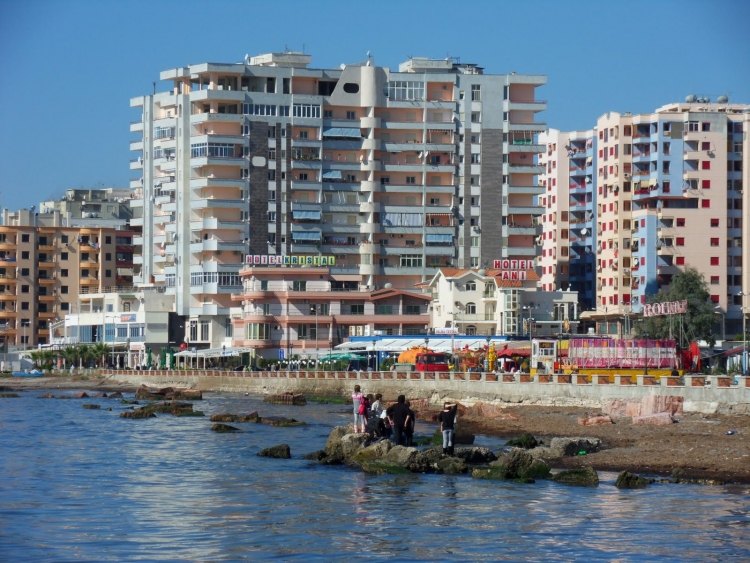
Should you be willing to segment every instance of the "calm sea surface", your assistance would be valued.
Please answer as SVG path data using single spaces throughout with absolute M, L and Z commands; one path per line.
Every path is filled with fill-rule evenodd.
M 323 446 L 332 427 L 349 422 L 351 409 L 340 405 L 275 406 L 262 403 L 257 396 L 209 394 L 194 406 L 208 415 L 225 412 L 291 416 L 309 423 L 303 428 L 273 428 L 266 425 L 242 424 L 240 434 L 214 434 L 208 418 L 176 418 L 168 414 L 145 420 L 119 419 L 119 413 L 127 407 L 115 399 L 41 400 L 42 391 L 24 391 L 20 399 L 0 399 L 0 562 L 85 561 L 653 561 L 698 562 L 750 560 L 750 487 L 657 485 L 645 490 L 621 491 L 614 487 L 615 473 L 600 474 L 603 483 L 596 489 L 573 488 L 547 482 L 521 485 L 436 475 L 370 476 L 344 467 L 321 467 L 300 457 Z M 291 461 L 256 457 L 258 450 L 282 443 L 291 445 Z M 497 450 L 503 442 L 481 437 L 478 442 Z M 83 403 L 97 403 L 114 410 L 83 410 Z M 420 423 L 417 432 L 430 433 L 435 427 Z M 56 395 L 74 395 L 74 391 L 57 391 Z

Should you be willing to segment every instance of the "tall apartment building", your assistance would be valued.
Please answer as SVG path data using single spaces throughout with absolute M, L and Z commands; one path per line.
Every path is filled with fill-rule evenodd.
M 132 262 L 132 235 L 128 236 L 128 232 L 107 228 L 83 228 L 63 226 L 62 217 L 58 211 L 50 213 L 35 213 L 33 208 L 12 213 L 4 209 L 0 231 L 0 334 L 7 346 L 26 347 L 49 343 L 54 336 L 62 336 L 62 320 L 66 314 L 79 310 L 79 293 L 103 293 L 118 284 L 118 268 Z
M 726 335 L 741 333 L 743 312 L 747 314 L 750 285 L 742 248 L 748 245 L 748 200 L 744 190 L 748 180 L 748 129 L 750 125 L 750 105 L 711 103 L 691 97 L 686 102 L 667 105 L 650 114 L 637 115 L 609 113 L 598 119 L 595 131 L 595 177 L 586 192 L 586 199 L 595 203 L 595 272 L 592 276 L 596 293 L 595 309 L 590 316 L 599 321 L 599 331 L 614 334 L 622 331 L 631 314 L 638 314 L 649 297 L 668 285 L 674 275 L 686 267 L 695 267 L 704 275 L 717 310 L 717 326 L 722 319 Z M 558 184 L 557 199 L 578 202 L 576 190 Z M 563 161 L 570 149 L 559 143 L 547 158 Z M 559 239 L 554 244 L 558 257 L 565 245 L 573 252 L 571 240 Z M 549 239 L 553 226 L 545 222 L 545 241 Z
M 543 209 L 542 220 L 544 227 L 540 242 L 542 250 L 539 262 L 541 269 L 541 289 L 546 291 L 567 290 L 577 291 L 580 306 L 585 310 L 593 308 L 595 303 L 595 283 L 594 276 L 598 238 L 596 228 L 597 195 L 594 185 L 596 173 L 596 154 L 594 150 L 594 130 L 566 133 L 552 129 L 540 136 L 540 142 L 547 148 L 540 156 L 540 164 L 545 167 L 545 173 L 541 180 L 545 191 L 539 202 Z
M 137 191 L 134 225 L 143 225 L 136 275 L 137 282 L 163 284 L 175 295 L 177 312 L 197 322 L 229 314 L 230 296 L 240 286 L 239 271 L 247 254 L 262 266 L 279 256 L 325 257 L 333 276 L 378 289 L 387 282 L 404 289 L 433 276 L 440 266 L 473 267 L 498 258 L 533 258 L 536 254 L 534 240 L 539 232 L 535 219 L 541 212 L 534 202 L 540 191 L 535 176 L 543 172 L 535 158 L 543 149 L 536 137 L 546 126 L 533 120 L 547 105 L 535 98 L 535 89 L 546 82 L 546 76 L 484 74 L 478 65 L 413 57 L 395 71 L 366 62 L 329 69 L 310 69 L 311 56 L 299 53 L 271 53 L 236 64 L 203 63 L 161 72 L 161 80 L 172 82 L 171 90 L 130 100 L 143 114 L 130 128 L 141 136 L 130 147 L 140 155 L 130 165 L 141 174 L 131 184 Z M 218 343 L 225 335 L 208 334 L 208 343 Z

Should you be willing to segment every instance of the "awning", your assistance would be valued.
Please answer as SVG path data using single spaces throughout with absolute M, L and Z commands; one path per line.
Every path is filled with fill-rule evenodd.
M 337 170 L 329 170 L 324 172 L 322 176 L 323 180 L 327 180 L 342 179 L 342 175 L 341 171 Z
M 120 299 L 125 300 L 137 299 L 135 295 L 127 294 L 124 295 L 120 295 Z
M 321 237 L 321 233 L 318 231 L 292 231 L 293 240 L 301 240 L 320 241 Z
M 334 274 L 330 276 L 334 281 L 345 282 L 360 282 L 363 278 L 357 274 Z
M 317 210 L 304 210 L 306 211 L 298 210 L 293 210 L 293 219 L 298 220 L 321 220 L 321 211 Z
M 254 348 L 246 347 L 229 347 L 227 348 L 221 348 L 205 349 L 197 350 L 194 354 L 191 350 L 186 350 L 175 353 L 175 357 L 191 357 L 206 358 L 215 357 L 238 356 L 244 353 L 251 353 Z
M 425 242 L 430 243 L 453 243 L 453 235 L 447 234 L 425 234 Z
M 335 138 L 358 139 L 362 138 L 361 132 L 359 128 L 352 128 L 334 127 L 332 128 L 324 129 L 323 134 L 323 138 Z

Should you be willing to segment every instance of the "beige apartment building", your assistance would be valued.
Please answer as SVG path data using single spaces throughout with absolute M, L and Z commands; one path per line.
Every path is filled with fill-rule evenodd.
M 410 58 L 395 70 L 375 65 L 372 59 L 331 69 L 311 68 L 311 55 L 287 52 L 248 57 L 243 63 L 202 63 L 161 72 L 161 79 L 169 83 L 169 90 L 131 99 L 131 106 L 142 111 L 130 128 L 139 137 L 132 142 L 135 198 L 133 226 L 141 227 L 135 277 L 137 283 L 164 285 L 176 298 L 176 312 L 195 322 L 221 327 L 217 335 L 212 329 L 195 344 L 216 347 L 224 336 L 223 320 L 230 321 L 231 295 L 241 287 L 239 273 L 247 256 L 266 265 L 270 257 L 326 256 L 333 274 L 359 276 L 370 292 L 389 283 L 398 288 L 413 288 L 415 283 L 431 278 L 441 266 L 473 267 L 502 258 L 528 259 L 536 256 L 535 238 L 541 231 L 536 222 L 540 146 L 536 138 L 546 127 L 534 119 L 547 105 L 536 97 L 536 89 L 546 83 L 545 76 L 516 74 L 486 75 L 481 67 L 453 59 Z
M 686 267 L 695 267 L 704 275 L 716 307 L 718 332 L 731 336 L 742 332 L 743 317 L 748 311 L 750 287 L 744 249 L 748 244 L 748 181 L 750 106 L 719 100 L 716 104 L 690 96 L 685 103 L 668 104 L 650 114 L 634 115 L 611 112 L 600 117 L 593 132 L 593 154 L 578 153 L 580 134 L 551 131 L 547 134 L 547 190 L 542 201 L 545 207 L 568 204 L 567 217 L 563 208 L 558 208 L 559 234 L 553 222 L 545 221 L 543 239 L 547 256 L 543 257 L 543 284 L 549 284 L 549 275 L 563 267 L 559 257 L 580 256 L 581 232 L 574 224 L 573 210 L 593 211 L 589 246 L 587 234 L 583 242 L 595 255 L 591 280 L 594 284 L 595 300 L 585 316 L 596 320 L 599 333 L 620 334 L 628 327 L 631 315 L 639 315 L 647 298 L 670 284 L 672 277 Z M 584 188 L 580 188 L 575 176 L 581 163 L 586 163 Z M 563 180 L 566 165 L 570 182 Z
M 368 290 L 353 277 L 345 278 L 333 274 L 329 268 L 311 267 L 249 267 L 241 270 L 242 291 L 233 296 L 233 300 L 242 307 L 242 313 L 233 319 L 234 331 L 233 345 L 239 347 L 252 347 L 257 356 L 267 358 L 290 358 L 295 355 L 314 358 L 327 354 L 351 336 L 424 335 L 428 332 L 430 321 L 429 303 L 433 300 L 431 296 L 400 290 L 387 286 L 378 290 Z
M 132 232 L 105 228 L 64 227 L 60 211 L 49 213 L 35 213 L 34 207 L 13 213 L 4 209 L 0 229 L 0 334 L 6 346 L 27 348 L 50 343 L 53 337 L 63 337 L 64 315 L 79 311 L 79 294 L 106 292 L 119 283 L 126 285 L 127 277 L 118 278 L 118 268 L 132 267 Z

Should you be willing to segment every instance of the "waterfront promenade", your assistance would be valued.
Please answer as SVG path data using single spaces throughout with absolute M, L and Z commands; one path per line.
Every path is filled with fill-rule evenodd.
M 465 402 L 481 402 L 598 407 L 613 399 L 637 399 L 654 395 L 683 397 L 685 412 L 732 412 L 736 414 L 750 414 L 750 378 L 740 377 L 736 385 L 733 377 L 714 375 L 686 375 L 682 377 L 639 375 L 632 377 L 616 375 L 613 382 L 607 375 L 545 375 L 511 374 L 446 372 L 290 371 L 241 372 L 205 370 L 116 370 L 101 370 L 102 376 L 137 385 L 188 387 L 208 391 L 267 393 L 294 391 L 319 395 L 347 395 L 356 383 L 366 392 L 378 392 L 391 399 L 401 394 L 417 398 L 426 398 L 437 404 L 447 397 Z

